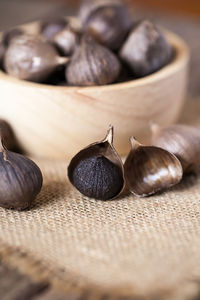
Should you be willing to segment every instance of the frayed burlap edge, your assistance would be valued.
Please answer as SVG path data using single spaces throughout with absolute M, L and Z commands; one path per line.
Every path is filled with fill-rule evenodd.
M 12 268 L 16 269 L 22 274 L 30 276 L 32 280 L 38 283 L 50 283 L 54 289 L 70 295 L 76 295 L 76 299 L 87 300 L 190 300 L 200 300 L 200 279 L 187 279 L 174 286 L 160 290 L 155 290 L 151 294 L 145 295 L 138 294 L 131 286 L 121 286 L 114 289 L 110 289 L 108 290 L 90 283 L 76 275 L 70 273 L 66 276 L 62 269 L 55 268 L 54 270 L 49 269 L 45 263 L 38 260 L 31 255 L 22 251 L 19 249 L 0 243 L 0 258 L 3 263 Z

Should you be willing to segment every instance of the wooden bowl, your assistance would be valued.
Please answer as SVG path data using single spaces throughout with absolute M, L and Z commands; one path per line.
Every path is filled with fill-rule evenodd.
M 133 135 L 140 141 L 149 143 L 150 137 L 149 125 L 151 121 L 157 122 L 161 125 L 168 125 L 176 121 L 180 114 L 184 101 L 187 84 L 188 66 L 189 55 L 187 46 L 179 37 L 172 33 L 168 32 L 166 34 L 168 39 L 176 51 L 175 57 L 171 63 L 159 71 L 151 75 L 144 78 L 121 83 L 104 86 L 86 87 L 64 87 L 33 83 L 16 79 L 0 71 L 0 89 L 1 93 L 0 110 L 0 117 L 8 121 L 14 129 L 17 139 L 29 155 L 56 158 L 70 158 L 78 151 L 89 144 L 102 139 L 105 135 L 109 125 L 110 124 L 114 125 L 115 131 L 114 144 L 121 155 L 127 154 L 130 148 L 129 137 Z M 23 26 L 29 32 L 38 32 L 38 23 L 32 23 L 27 25 Z

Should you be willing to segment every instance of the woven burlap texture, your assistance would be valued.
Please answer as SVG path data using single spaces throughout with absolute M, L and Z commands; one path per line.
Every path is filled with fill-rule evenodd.
M 130 295 L 147 297 L 163 294 L 163 297 L 200 279 L 200 176 L 191 175 L 185 178 L 182 183 L 168 191 L 152 197 L 140 199 L 129 194 L 112 201 L 96 201 L 83 196 L 71 186 L 67 178 L 67 161 L 54 162 L 42 160 L 36 160 L 42 170 L 44 177 L 44 185 L 41 193 L 38 197 L 33 208 L 28 211 L 18 212 L 10 210 L 0 209 L 0 232 L 1 246 L 5 251 L 6 247 L 27 254 L 27 264 L 31 263 L 32 259 L 41 262 L 47 273 L 62 274 L 62 280 L 78 282 L 83 286 L 96 288 L 105 293 L 113 293 L 120 294 L 125 292 Z M 190 113 L 198 110 L 189 104 Z M 196 120 L 193 113 L 192 123 Z M 20 260 L 14 263 L 20 266 Z

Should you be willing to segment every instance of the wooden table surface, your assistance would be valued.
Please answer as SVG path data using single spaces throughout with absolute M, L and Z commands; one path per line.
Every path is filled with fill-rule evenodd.
M 40 283 L 41 284 L 36 283 L 29 277 L 20 273 L 16 270 L 10 268 L 0 261 L 0 300 L 28 300 L 32 299 L 39 300 L 83 300 L 87 298 L 79 297 L 75 295 L 67 295 L 55 290 L 48 282 Z M 191 64 L 191 71 L 189 92 L 191 97 L 196 97 L 200 96 L 200 86 L 199 82 L 200 74 L 200 38 L 199 40 L 200 25 L 199 21 L 194 19 L 189 19 L 185 17 L 179 17 L 163 15 L 143 10 L 137 8 L 135 11 L 135 18 L 146 17 L 157 20 L 156 21 L 160 24 L 180 34 L 186 40 L 190 46 L 192 55 Z M 57 3 L 46 0 L 39 0 L 29 1 L 25 0 L 11 1 L 0 1 L 0 30 L 5 29 L 18 24 L 30 21 L 51 15 L 64 15 L 72 13 L 72 8 L 67 8 L 62 1 Z

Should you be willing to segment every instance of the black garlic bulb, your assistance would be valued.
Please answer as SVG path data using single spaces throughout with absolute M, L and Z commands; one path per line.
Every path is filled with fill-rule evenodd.
M 43 179 L 42 174 L 38 166 L 31 160 L 24 156 L 20 154 L 9 151 L 5 148 L 1 141 L 0 146 L 0 170 L 1 174 L 0 179 L 0 206 L 5 208 L 12 209 L 21 210 L 29 208 L 33 203 L 37 195 L 40 191 L 42 186 Z
M 132 19 L 126 6 L 122 5 L 111 6 L 101 7 L 96 10 L 90 15 L 85 23 L 84 28 L 85 32 L 91 35 L 100 43 L 109 48 L 113 50 L 118 50 L 122 45 L 130 30 L 132 26 Z
M 25 33 L 23 29 L 19 28 L 14 28 L 12 29 L 7 31 L 3 33 L 2 42 L 5 46 L 7 48 L 13 39 L 18 36 L 23 35 Z
M 52 37 L 51 41 L 57 48 L 60 52 L 62 54 L 66 56 L 71 56 L 79 44 L 80 37 L 78 32 L 77 32 L 68 26 L 69 27 L 66 27 L 60 31 Z
M 80 20 L 83 26 L 84 27 L 88 19 L 93 12 L 100 8 L 110 6 L 108 7 L 119 5 L 123 5 L 123 2 L 120 0 L 83 0 L 81 3 L 79 10 L 78 17 Z
M 8 74 L 21 79 L 37 82 L 42 82 L 48 78 L 59 66 L 67 63 L 68 58 L 59 56 L 54 46 L 50 44 L 41 38 L 33 35 L 21 35 L 12 40 L 5 54 L 4 61 L 4 65 L 5 69 Z
M 61 17 L 59 18 L 50 18 L 41 22 L 40 28 L 40 32 L 41 34 L 45 39 L 50 41 L 53 37 L 53 36 L 66 27 L 67 23 L 67 20 Z
M 165 37 L 156 26 L 149 21 L 145 20 L 136 25 L 130 34 L 122 47 L 120 51 L 120 57 L 127 65 L 131 69 L 133 73 L 136 77 L 142 77 L 150 74 L 160 69 L 164 66 L 169 63 L 172 58 L 173 52 L 172 46 L 169 43 Z
M 152 144 L 158 147 L 160 147 L 174 154 L 180 161 L 183 167 L 184 173 L 194 172 L 199 169 L 200 163 L 200 129 L 190 126 L 181 124 L 177 124 L 166 127 L 163 128 L 156 124 L 152 124 L 151 128 L 152 132 Z
M 128 189 L 135 195 L 141 197 L 149 196 L 169 188 L 179 183 L 182 178 L 183 174 L 182 167 L 180 161 L 176 157 L 176 156 L 165 150 L 157 147 L 151 146 L 145 146 L 140 144 L 133 138 L 131 138 L 131 150 L 125 162 L 124 167 L 125 177 Z
M 81 86 L 85 86 L 104 85 L 115 82 L 119 75 L 121 67 L 118 58 L 110 50 L 99 44 L 95 42 L 92 38 L 88 36 L 84 36 L 79 47 L 75 51 L 66 69 L 66 78 L 67 82 L 71 85 Z
M 122 191 L 124 187 L 124 175 L 122 162 L 116 151 L 113 146 L 113 129 L 111 126 L 105 139 L 99 142 L 90 145 L 86 148 L 80 151 L 71 161 L 68 168 L 68 176 L 71 183 L 84 195 L 88 197 L 97 199 L 102 200 L 109 200 L 114 198 L 118 196 Z

